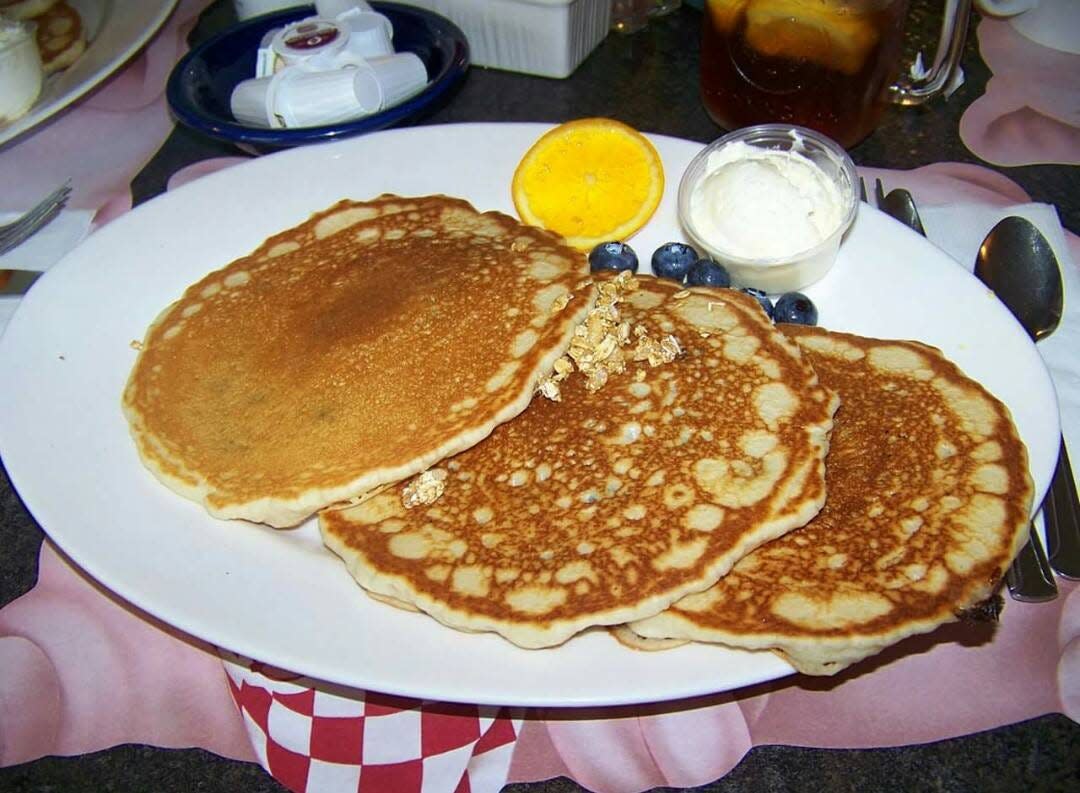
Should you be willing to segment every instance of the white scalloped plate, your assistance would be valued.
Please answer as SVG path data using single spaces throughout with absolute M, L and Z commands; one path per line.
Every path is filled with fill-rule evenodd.
M 80 13 L 88 41 L 86 50 L 70 67 L 47 78 L 41 93 L 29 112 L 5 125 L 0 125 L 0 146 L 43 123 L 85 95 L 127 62 L 157 31 L 165 22 L 178 0 L 145 0 L 123 3 L 121 8 L 112 0 L 69 0 L 71 6 Z

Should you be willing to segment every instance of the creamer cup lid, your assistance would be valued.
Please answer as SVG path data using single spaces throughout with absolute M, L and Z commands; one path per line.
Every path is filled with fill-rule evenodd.
M 345 15 L 338 20 L 349 32 L 348 50 L 352 53 L 367 58 L 394 54 L 392 23 L 385 15 L 371 12 L 358 12 Z
M 335 53 L 343 48 L 348 41 L 349 33 L 344 27 L 335 21 L 318 17 L 310 17 L 284 27 L 274 35 L 271 45 L 273 52 L 288 64 L 299 62 L 316 56 Z

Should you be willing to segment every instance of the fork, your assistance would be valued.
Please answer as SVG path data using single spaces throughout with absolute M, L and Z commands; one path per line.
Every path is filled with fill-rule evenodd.
M 66 182 L 31 209 L 11 223 L 0 226 L 0 256 L 5 254 L 19 245 L 54 219 L 65 206 L 72 189 L 70 182 Z
M 859 181 L 860 200 L 865 203 L 873 207 L 879 207 L 884 198 L 884 192 L 882 180 L 879 178 L 875 178 L 875 192 L 873 202 L 869 198 L 864 177 L 860 176 Z

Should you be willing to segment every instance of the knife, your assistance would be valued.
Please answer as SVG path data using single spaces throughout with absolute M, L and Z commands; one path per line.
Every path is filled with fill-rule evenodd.
M 0 269 L 0 296 L 9 295 L 24 295 L 43 273 L 39 271 Z
M 1075 580 L 1080 579 L 1080 504 L 1066 447 L 1062 437 L 1057 467 L 1048 495 L 1043 504 L 1043 509 L 1046 514 L 1047 543 L 1050 566 L 1060 575 Z

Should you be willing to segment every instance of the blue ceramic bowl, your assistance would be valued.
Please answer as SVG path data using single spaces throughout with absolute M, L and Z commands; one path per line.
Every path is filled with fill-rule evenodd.
M 242 124 L 233 117 L 230 107 L 231 92 L 238 83 L 254 76 L 257 50 L 266 32 L 314 14 L 314 6 L 304 6 L 258 17 L 237 25 L 202 43 L 180 60 L 169 77 L 166 93 L 170 108 L 180 122 L 208 136 L 247 148 L 265 151 L 339 139 L 391 127 L 416 116 L 438 102 L 464 74 L 469 64 L 468 42 L 461 30 L 449 20 L 424 9 L 392 3 L 374 2 L 372 6 L 387 17 L 393 26 L 395 51 L 416 53 L 428 69 L 429 83 L 421 93 L 380 113 L 354 120 L 324 126 L 287 129 L 263 129 Z

